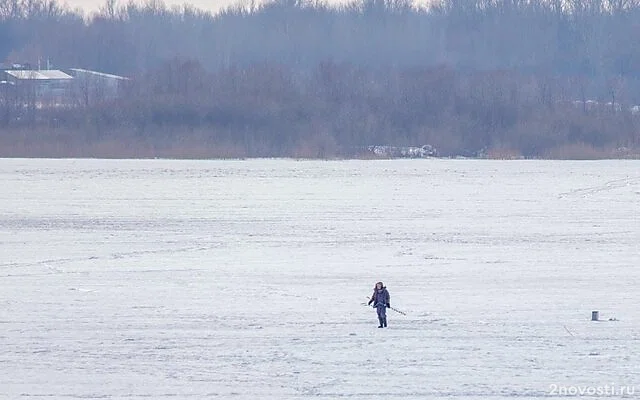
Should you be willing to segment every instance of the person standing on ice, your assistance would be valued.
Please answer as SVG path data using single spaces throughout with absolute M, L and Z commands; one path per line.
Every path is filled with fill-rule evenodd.
M 376 308 L 379 321 L 380 325 L 377 327 L 380 328 L 387 327 L 386 308 L 390 308 L 390 297 L 389 293 L 385 287 L 382 282 L 377 282 L 374 289 L 373 294 L 371 298 L 368 303 L 370 306 L 373 302 L 373 307 Z

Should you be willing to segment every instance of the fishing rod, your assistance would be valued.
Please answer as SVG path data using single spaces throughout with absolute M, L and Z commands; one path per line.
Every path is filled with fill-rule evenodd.
M 387 307 L 390 309 L 402 315 L 407 315 L 406 313 L 393 307 Z M 361 305 L 369 306 L 369 304 L 367 303 L 361 303 Z M 368 296 L 367 299 L 369 299 Z

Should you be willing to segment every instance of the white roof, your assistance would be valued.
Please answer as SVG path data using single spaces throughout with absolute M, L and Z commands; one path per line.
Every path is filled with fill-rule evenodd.
M 73 79 L 73 77 L 59 70 L 6 70 L 5 72 L 9 75 L 17 79 L 24 80 L 69 80 Z
M 95 71 L 77 68 L 71 68 L 70 70 L 77 73 L 82 73 L 90 75 L 95 75 L 100 77 L 113 79 L 124 80 L 128 80 L 128 78 L 121 76 L 106 73 Z

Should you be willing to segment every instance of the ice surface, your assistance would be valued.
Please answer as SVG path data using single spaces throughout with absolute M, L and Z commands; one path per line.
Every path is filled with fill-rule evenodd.
M 0 159 L 0 398 L 178 398 L 295 399 L 300 398 L 407 399 L 448 397 L 464 399 L 542 398 L 567 397 L 557 388 L 598 388 L 606 385 L 640 395 L 640 164 L 636 161 L 589 162 L 441 160 L 338 161 L 259 160 L 219 161 L 133 160 L 42 160 Z M 362 305 L 377 280 L 386 282 L 393 305 L 408 315 L 389 312 L 389 329 L 378 329 L 374 310 Z M 599 310 L 602 322 L 590 322 L 591 310 Z

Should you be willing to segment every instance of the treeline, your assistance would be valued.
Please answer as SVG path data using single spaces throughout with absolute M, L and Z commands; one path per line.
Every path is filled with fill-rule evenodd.
M 448 0 L 421 9 L 404 0 L 368 0 L 332 7 L 320 2 L 280 1 L 258 5 L 251 3 L 231 7 L 215 15 L 187 6 L 168 8 L 161 2 L 119 5 L 108 0 L 98 13 L 86 16 L 48 0 L 0 0 L 0 57 L 13 62 L 52 62 L 55 67 L 78 67 L 131 76 L 122 99 L 70 109 L 39 110 L 32 118 L 12 118 L 8 113 L 0 127 L 1 155 L 46 155 L 54 144 L 63 152 L 77 151 L 76 155 L 147 156 L 358 156 L 363 146 L 374 144 L 434 145 L 442 155 L 470 155 L 548 157 L 611 157 L 618 148 L 638 148 L 640 141 L 640 115 L 633 110 L 640 101 L 640 9 L 639 0 L 540 1 L 476 1 Z
M 414 145 L 431 144 L 444 156 L 535 157 L 570 158 L 628 156 L 614 151 L 621 147 L 636 148 L 640 140 L 640 114 L 617 103 L 573 100 L 566 95 L 579 89 L 586 81 L 527 75 L 515 72 L 461 72 L 449 67 L 368 70 L 341 64 L 323 63 L 314 70 L 300 71 L 289 67 L 265 65 L 209 71 L 199 63 L 176 60 L 130 81 L 120 99 L 76 107 L 36 110 L 32 119 L 25 113 L 6 124 L 0 141 L 4 155 L 42 155 L 53 148 L 65 155 L 100 156 L 256 157 L 273 156 L 326 157 L 357 157 L 365 155 L 363 147 L 370 144 Z
M 59 66 L 73 66 L 129 75 L 154 68 L 173 57 L 197 60 L 210 70 L 263 63 L 315 69 L 320 63 L 329 61 L 370 68 L 383 67 L 402 68 L 447 65 L 455 69 L 476 70 L 513 69 L 521 72 L 587 75 L 594 80 L 594 96 L 612 75 L 640 79 L 640 0 L 444 0 L 420 9 L 407 0 L 356 0 L 345 5 L 331 7 L 319 0 L 277 0 L 260 5 L 247 2 L 214 15 L 189 6 L 167 8 L 161 1 L 152 0 L 143 4 L 129 3 L 120 5 L 113 0 L 107 0 L 99 12 L 88 15 L 63 7 L 54 0 L 0 0 L 0 59 L 36 62 L 47 59 Z

